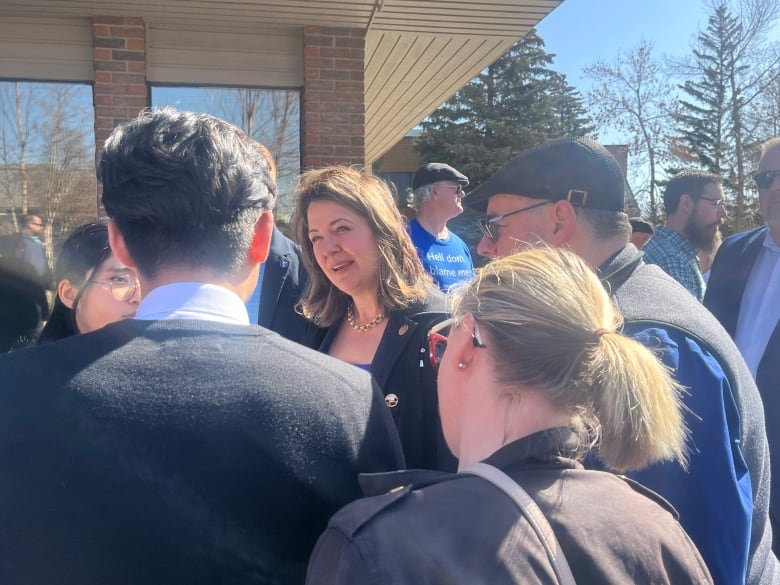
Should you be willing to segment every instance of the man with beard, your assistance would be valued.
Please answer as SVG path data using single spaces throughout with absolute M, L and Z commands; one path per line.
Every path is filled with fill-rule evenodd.
M 587 137 L 553 141 L 518 155 L 466 197 L 465 205 L 486 215 L 478 223 L 484 235 L 477 251 L 487 257 L 502 257 L 539 242 L 572 250 L 593 266 L 625 318 L 624 333 L 652 348 L 686 390 L 682 396 L 686 423 L 690 431 L 688 467 L 672 463 L 656 464 L 629 476 L 665 497 L 679 513 L 681 523 L 699 549 L 716 583 L 744 583 L 751 585 L 780 582 L 780 566 L 771 550 L 772 530 L 769 521 L 770 474 L 769 451 L 764 424 L 764 413 L 759 393 L 736 346 L 711 313 L 659 267 L 644 264 L 641 253 L 629 242 L 631 230 L 624 208 L 624 176 L 617 162 L 604 147 Z
M 777 390 L 780 386 L 780 289 L 780 136 L 764 142 L 755 180 L 759 193 L 759 207 L 768 225 L 725 238 L 714 261 L 704 302 L 734 339 L 755 379 L 763 399 L 766 416 L 766 428 L 771 452 L 775 453 L 774 463 L 780 460 L 780 396 Z M 772 465 L 772 506 L 770 510 L 774 530 L 780 531 L 780 487 L 774 487 L 780 477 L 780 468 Z M 774 551 L 780 551 L 780 540 L 775 537 Z
M 720 178 L 715 174 L 698 170 L 685 170 L 675 175 L 669 182 L 664 193 L 664 203 L 667 215 L 667 226 L 658 226 L 653 237 L 643 248 L 645 262 L 659 266 L 688 290 L 701 302 L 704 296 L 705 284 L 698 258 L 698 250 L 713 250 L 720 224 L 726 216 L 725 202 Z

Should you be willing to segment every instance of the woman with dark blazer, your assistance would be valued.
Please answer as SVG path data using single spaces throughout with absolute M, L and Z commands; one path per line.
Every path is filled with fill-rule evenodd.
M 427 358 L 427 329 L 445 318 L 443 299 L 422 267 L 388 186 L 382 180 L 348 167 L 331 167 L 305 173 L 300 180 L 292 224 L 311 281 L 301 301 L 302 313 L 320 327 L 326 328 L 324 338 L 313 344 L 326 353 L 370 372 L 382 390 L 400 435 L 408 468 L 455 470 L 456 463 L 444 442 L 438 415 L 435 374 Z

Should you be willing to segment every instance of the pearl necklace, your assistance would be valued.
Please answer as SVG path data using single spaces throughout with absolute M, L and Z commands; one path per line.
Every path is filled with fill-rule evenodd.
M 384 312 L 379 314 L 379 315 L 369 322 L 364 324 L 355 323 L 353 306 L 351 303 L 347 310 L 346 318 L 351 328 L 359 332 L 366 332 L 374 328 L 382 322 L 385 318 Z

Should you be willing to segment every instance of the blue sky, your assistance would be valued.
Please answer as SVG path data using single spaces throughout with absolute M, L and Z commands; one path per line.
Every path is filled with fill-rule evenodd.
M 706 27 L 706 18 L 698 0 L 566 0 L 547 17 L 536 27 L 545 44 L 547 51 L 556 55 L 553 69 L 566 75 L 570 84 L 585 94 L 590 82 L 582 76 L 582 69 L 600 59 L 609 63 L 614 61 L 618 53 L 631 51 L 643 39 L 654 42 L 654 55 L 659 56 L 664 54 L 680 56 L 689 52 L 693 40 L 699 29 Z

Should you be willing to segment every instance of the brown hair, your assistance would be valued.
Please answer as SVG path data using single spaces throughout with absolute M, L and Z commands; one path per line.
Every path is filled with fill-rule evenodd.
M 583 447 L 588 448 L 600 438 L 599 456 L 609 467 L 621 471 L 642 468 L 658 460 L 677 460 L 684 466 L 686 462 L 685 442 L 687 434 L 681 411 L 681 388 L 654 354 L 638 342 L 616 332 L 623 322 L 596 275 L 577 255 L 566 250 L 537 246 L 492 262 L 479 271 L 472 282 L 452 293 L 453 315 L 457 320 L 467 313 L 473 314 L 485 334 L 487 347 L 495 360 L 497 381 L 503 385 L 523 384 L 536 389 L 553 402 L 573 411 L 572 425 L 580 435 Z
M 377 241 L 379 256 L 379 300 L 386 311 L 404 309 L 428 296 L 427 287 L 433 282 L 423 269 L 388 185 L 382 180 L 349 167 L 335 166 L 304 172 L 298 183 L 296 201 L 291 223 L 294 235 L 301 247 L 303 261 L 310 274 L 309 286 L 300 303 L 304 316 L 322 326 L 330 326 L 345 315 L 350 298 L 332 284 L 317 263 L 309 236 L 308 209 L 313 201 L 331 201 L 348 208 L 367 220 Z

